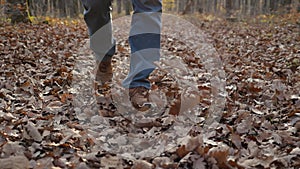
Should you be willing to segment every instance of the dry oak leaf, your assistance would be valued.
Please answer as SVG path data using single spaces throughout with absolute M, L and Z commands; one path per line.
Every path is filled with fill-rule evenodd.
M 133 166 L 132 169 L 154 169 L 154 165 L 146 161 L 142 160 L 139 160 L 135 161 Z
M 24 156 L 13 156 L 15 157 L 11 157 L 4 159 L 0 159 L 0 169 L 29 169 L 29 163 L 28 159 Z
M 25 146 L 24 148 L 21 144 L 22 143 L 17 141 L 13 142 L 9 141 L 1 147 L 1 154 L 4 155 L 8 156 L 13 155 L 21 155 L 21 152 L 22 154 L 25 150 Z
M 23 126 L 25 127 L 24 134 L 26 136 L 28 136 L 34 140 L 34 141 L 41 142 L 43 138 L 41 134 L 40 134 L 38 130 L 33 123 L 29 121 L 27 125 Z
M 193 162 L 193 169 L 206 169 L 206 163 L 205 163 L 203 158 L 200 158 L 196 160 Z
M 265 168 L 269 168 L 271 163 L 274 161 L 275 161 L 273 157 L 269 157 L 265 159 L 260 159 L 256 157 L 255 158 L 243 160 L 238 162 L 240 166 L 247 168 L 253 168 L 259 165 L 263 166 Z
M 223 147 L 214 147 L 210 149 L 208 153 L 209 155 L 210 156 L 214 158 L 218 162 L 218 166 L 222 168 L 228 168 L 227 159 L 229 154 L 229 150 L 228 147 L 227 147 L 221 146 Z
M 123 169 L 122 162 L 122 161 L 119 157 L 115 156 L 111 156 L 109 155 L 103 158 L 101 158 L 101 168 L 106 169 L 114 168 Z

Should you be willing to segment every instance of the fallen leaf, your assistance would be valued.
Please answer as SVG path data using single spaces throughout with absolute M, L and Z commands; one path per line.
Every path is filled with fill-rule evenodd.
M 28 121 L 27 125 L 24 126 L 24 129 L 26 130 L 24 130 L 30 138 L 32 138 L 34 141 L 41 142 L 43 138 L 40 133 L 36 127 L 32 122 Z

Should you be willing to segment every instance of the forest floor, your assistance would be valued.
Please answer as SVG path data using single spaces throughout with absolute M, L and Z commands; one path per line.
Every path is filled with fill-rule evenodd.
M 128 70 L 130 50 L 127 39 L 130 18 L 115 19 L 115 37 L 117 38 L 118 50 L 113 59 L 114 75 L 113 84 L 100 87 L 93 83 L 93 69 L 95 62 L 89 49 L 86 27 L 83 21 L 69 22 L 58 21 L 54 24 L 24 24 L 12 25 L 1 22 L 0 56 L 0 168 L 28 168 L 41 169 L 76 168 L 80 169 L 97 168 L 111 169 L 128 168 L 142 169 L 161 168 L 189 168 L 201 169 L 212 168 L 216 169 L 237 168 L 300 168 L 300 29 L 296 22 L 297 16 L 286 16 L 276 20 L 261 19 L 255 22 L 233 22 L 211 17 L 186 17 L 180 19 L 166 16 L 170 21 L 165 27 L 162 37 L 162 57 L 161 62 L 150 78 L 152 85 L 152 96 L 157 106 L 155 110 L 145 113 L 136 112 L 131 107 L 125 91 L 120 85 Z

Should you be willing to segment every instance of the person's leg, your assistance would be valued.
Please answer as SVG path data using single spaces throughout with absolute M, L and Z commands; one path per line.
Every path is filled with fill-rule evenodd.
M 150 88 L 150 84 L 147 79 L 152 71 L 156 68 L 152 62 L 159 61 L 160 55 L 160 43 L 161 21 L 162 4 L 161 0 L 132 0 L 134 12 L 132 19 L 129 41 L 131 49 L 130 66 L 130 71 L 127 77 L 123 82 L 123 86 L 126 88 L 144 87 L 148 89 Z
M 150 74 L 155 68 L 154 62 L 159 61 L 160 55 L 160 41 L 161 23 L 161 19 L 162 5 L 161 0 L 132 0 L 134 12 L 132 19 L 129 41 L 131 49 L 130 66 L 130 70 L 128 75 L 124 81 L 123 80 L 123 85 L 125 88 L 129 88 L 129 95 L 132 105 L 137 109 L 141 111 L 146 111 L 151 107 L 151 103 L 149 103 L 149 96 L 150 82 L 147 80 Z
M 84 19 L 87 25 L 89 31 L 90 39 L 90 46 L 93 51 L 95 54 L 96 60 L 100 61 L 104 58 L 105 59 L 110 59 L 110 57 L 114 55 L 115 51 L 115 42 L 112 35 L 111 13 L 111 0 L 81 0 L 82 3 L 84 8 Z
M 93 51 L 95 55 L 96 62 L 95 75 L 95 79 L 98 83 L 103 84 L 106 82 L 111 81 L 112 77 L 112 71 L 111 58 L 115 52 L 115 42 L 112 35 L 111 10 L 111 0 L 81 0 L 84 8 L 84 19 L 87 25 L 89 31 L 90 39 L 90 46 Z

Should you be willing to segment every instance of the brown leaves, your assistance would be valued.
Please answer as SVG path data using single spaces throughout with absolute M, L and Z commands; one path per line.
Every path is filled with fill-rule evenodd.
M 231 140 L 234 145 L 239 149 L 243 148 L 242 147 L 242 141 L 241 137 L 237 134 L 233 134 L 235 133 L 231 134 Z
M 227 161 L 229 153 L 229 152 L 228 148 L 224 147 L 214 147 L 209 150 L 208 155 L 216 160 L 218 164 L 219 168 L 231 168 L 227 165 Z
M 197 169 L 212 168 L 299 168 L 300 101 L 299 88 L 300 88 L 299 41 L 295 26 L 291 24 L 268 25 L 230 24 L 223 21 L 211 22 L 197 21 L 212 39 L 206 39 L 212 43 L 221 56 L 226 74 L 226 87 L 228 98 L 219 121 L 203 129 L 203 120 L 193 126 L 189 123 L 176 126 L 173 133 L 168 133 L 168 129 L 172 127 L 180 113 L 192 109 L 195 105 L 200 107 L 194 120 L 205 117 L 212 102 L 211 94 L 216 92 L 209 79 L 214 75 L 204 70 L 205 66 L 192 50 L 179 39 L 163 36 L 162 46 L 167 59 L 162 60 L 161 70 L 156 70 L 150 80 L 152 84 L 152 99 L 158 106 L 166 108 L 163 117 L 142 119 L 133 122 L 115 113 L 113 106 L 106 104 L 100 105 L 102 110 L 88 108 L 91 100 L 79 100 L 74 102 L 79 90 L 85 92 L 85 86 L 76 86 L 76 73 L 83 74 L 88 78 L 92 74 L 86 66 L 92 66 L 92 58 L 87 48 L 81 46 L 87 39 L 85 24 L 71 26 L 61 25 L 21 25 L 17 27 L 6 25 L 0 28 L 0 137 L 1 167 L 15 165 L 12 161 L 24 160 L 21 167 L 26 168 L 29 161 L 31 168 L 134 168 L 138 169 L 150 168 L 193 168 Z M 151 147 L 154 143 L 146 139 L 135 139 L 136 134 L 152 138 L 158 136 L 166 143 L 157 148 L 162 151 L 160 157 L 138 159 L 129 154 L 121 157 L 102 151 L 102 147 L 117 144 L 125 152 L 135 148 Z M 129 59 L 128 42 L 121 37 L 114 64 L 117 77 L 124 78 L 126 74 L 124 63 Z M 82 119 L 89 119 L 93 128 L 89 128 L 78 120 L 75 114 L 83 115 Z M 83 56 L 79 62 L 82 69 L 74 68 L 79 55 Z M 183 135 L 183 141 L 172 137 L 177 132 Z M 78 104 L 83 106 L 73 110 L 73 104 Z M 114 94 L 121 97 L 120 90 L 116 90 Z M 135 146 L 126 146 L 130 140 Z M 184 125 L 193 129 L 192 131 L 186 130 Z M 147 154 L 146 149 L 141 152 Z M 105 114 L 109 117 L 99 116 Z
M 229 145 L 233 148 L 228 151 L 227 163 L 232 166 L 244 168 L 254 168 L 260 166 L 264 168 L 275 167 L 289 167 L 297 165 L 295 160 L 299 160 L 299 157 L 291 156 L 285 150 L 292 151 L 288 146 L 298 147 L 294 134 L 298 136 L 297 129 L 298 126 L 296 122 L 299 117 L 296 112 L 299 111 L 298 97 L 299 93 L 299 68 L 298 61 L 293 58 L 299 58 L 299 38 L 295 25 L 291 24 L 283 24 L 273 27 L 256 24 L 251 25 L 247 24 L 228 25 L 223 22 L 213 22 L 209 23 L 201 23 L 206 32 L 212 36 L 214 43 L 224 62 L 225 69 L 227 74 L 227 84 L 226 88 L 229 95 L 226 106 L 227 110 L 223 117 L 231 132 L 224 130 L 225 128 L 217 129 L 217 135 L 210 139 L 214 140 L 218 140 Z M 197 147 L 198 154 L 206 154 L 211 147 Z M 202 91 L 206 90 L 205 86 L 201 85 L 199 87 Z M 210 153 L 218 158 L 218 150 L 216 154 Z M 220 154 L 226 155 L 225 151 Z M 212 27 L 221 29 L 211 29 Z M 219 158 L 219 161 L 225 161 Z
M 85 148 L 81 143 L 85 143 L 86 134 L 82 133 L 82 140 L 75 134 L 77 129 L 82 130 L 81 126 L 73 124 L 64 125 L 68 121 L 73 121 L 74 119 L 67 107 L 71 104 L 72 94 L 66 91 L 72 80 L 72 76 L 71 71 L 74 64 L 74 55 L 71 51 L 77 50 L 80 41 L 87 37 L 83 29 L 74 27 L 67 27 L 63 25 L 49 26 L 51 25 L 29 25 L 21 24 L 16 26 L 7 26 L 1 27 L 0 51 L 0 72 L 1 76 L 0 81 L 0 126 L 1 130 L 0 138 L 1 154 L 3 159 L 0 160 L 1 167 L 15 168 L 49 168 L 58 167 L 67 168 L 77 164 L 79 159 L 75 157 L 70 159 L 70 154 L 73 154 L 75 149 L 81 149 Z M 75 130 L 72 135 L 63 128 L 71 128 Z M 21 161 L 13 156 L 20 155 L 26 159 Z
M 33 139 L 34 141 L 41 142 L 43 138 L 41 134 L 39 132 L 35 125 L 31 122 L 30 121 L 26 123 L 28 124 L 24 126 L 24 135 L 25 139 L 27 136 L 27 139 Z
M 16 157 L 11 157 L 3 159 L 0 159 L 0 169 L 28 169 L 30 168 L 29 161 L 25 156 L 14 156 Z
M 146 161 L 138 160 L 134 163 L 134 164 L 132 168 L 133 169 L 154 169 L 154 165 L 153 165 L 150 163 Z

